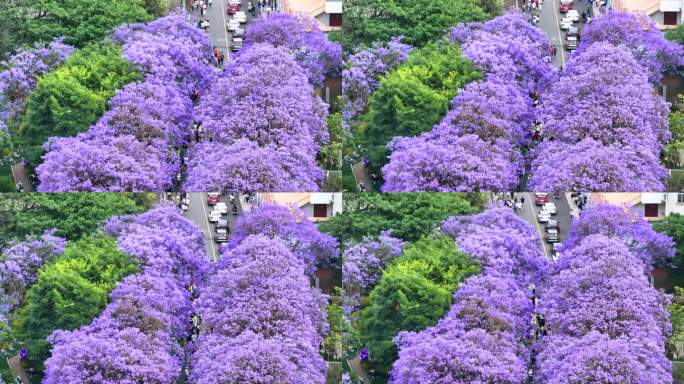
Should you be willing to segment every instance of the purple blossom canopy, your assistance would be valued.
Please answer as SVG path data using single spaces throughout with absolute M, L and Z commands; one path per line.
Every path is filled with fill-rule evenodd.
M 650 224 L 644 220 L 638 212 L 618 206 L 605 204 L 599 204 L 587 209 L 583 210 L 578 219 L 574 220 L 569 229 L 567 240 L 563 244 L 564 249 L 568 250 L 576 246 L 587 236 L 594 234 L 601 234 L 605 236 L 617 238 L 629 247 L 642 261 L 648 270 L 654 265 L 668 265 L 675 254 L 674 243 L 671 238 L 664 234 L 654 231 Z
M 165 17 L 160 18 L 147 24 L 128 24 L 120 26 L 113 32 L 112 40 L 123 46 L 123 54 L 126 59 L 140 68 L 146 77 L 154 77 L 160 80 L 172 82 L 177 82 L 186 95 L 196 88 L 211 83 L 216 77 L 211 41 L 207 35 L 190 23 L 186 14 L 177 12 Z
M 307 273 L 313 274 L 317 265 L 328 265 L 338 258 L 339 252 L 337 240 L 328 234 L 320 232 L 314 223 L 310 221 L 302 210 L 293 206 L 289 207 L 269 204 L 262 204 L 237 218 L 236 228 L 225 249 L 231 250 L 236 249 L 246 239 L 252 235 L 261 235 L 271 238 L 280 238 L 303 264 Z M 223 263 L 229 261 L 231 258 L 223 258 L 219 263 L 219 268 L 224 268 Z
M 147 335 L 135 328 L 128 328 L 121 330 L 114 328 L 104 328 L 90 332 L 87 327 L 74 331 L 58 331 L 50 337 L 53 344 L 52 355 L 45 363 L 45 376 L 42 383 L 47 384 L 119 384 L 128 383 L 171 384 L 178 379 L 181 369 L 181 357 L 179 351 L 169 352 L 167 343 L 156 338 Z
M 458 137 L 453 137 L 450 141 L 430 140 L 423 136 L 409 138 L 397 137 L 387 145 L 392 152 L 389 158 L 389 163 L 382 168 L 385 182 L 382 188 L 383 192 L 413 192 L 424 191 L 447 192 L 482 191 L 497 191 L 512 190 L 518 183 L 520 164 L 513 162 L 514 156 L 509 143 L 499 140 L 494 144 L 484 141 L 475 135 L 469 134 Z
M 216 142 L 203 142 L 195 145 L 189 150 L 188 176 L 183 188 L 187 191 L 220 191 L 224 192 L 238 190 L 242 192 L 279 191 L 319 191 L 321 182 L 324 178 L 324 173 L 316 163 L 314 158 L 296 148 L 278 147 L 272 145 L 260 146 L 255 142 L 247 139 L 240 139 L 229 145 Z
M 55 192 L 88 191 L 92 192 L 161 191 L 169 189 L 179 167 L 176 155 L 169 150 L 165 142 L 160 139 L 153 139 L 149 145 L 142 143 L 132 135 L 109 136 L 106 128 L 96 128 L 72 138 L 51 138 L 44 146 L 48 152 L 43 158 L 43 162 L 37 169 L 39 183 L 38 192 Z
M 406 62 L 412 50 L 411 46 L 401 42 L 401 37 L 395 37 L 385 44 L 377 42 L 370 48 L 356 50 L 345 62 L 342 74 L 342 95 L 344 102 L 342 114 L 346 122 L 364 113 L 371 93 L 379 87 L 380 79 L 383 75 L 396 68 L 402 63 Z
M 57 38 L 47 44 L 37 43 L 32 49 L 20 50 L 6 61 L 0 63 L 0 124 L 6 131 L 12 120 L 17 119 L 24 109 L 24 101 L 35 87 L 39 76 L 64 63 L 75 48 L 63 43 L 61 38 Z
M 316 96 L 301 69 L 283 48 L 275 48 L 269 45 L 259 44 L 246 49 L 228 65 L 224 76 L 211 86 L 208 92 L 213 96 L 202 98 L 196 110 L 197 116 L 205 130 L 215 140 L 229 145 L 242 138 L 256 142 L 260 146 L 274 145 L 279 148 L 284 147 L 314 156 L 321 145 L 329 141 L 326 124 L 327 105 Z
M 581 338 L 566 337 L 561 335 L 544 337 L 542 344 L 542 349 L 537 359 L 537 366 L 535 372 L 535 379 L 537 383 L 560 384 L 570 384 L 591 383 L 614 384 L 634 383 L 645 384 L 672 384 L 671 364 L 660 348 L 645 344 L 642 340 L 623 338 L 611 338 L 596 331 L 592 331 Z
M 676 73 L 684 64 L 684 48 L 675 42 L 667 40 L 662 32 L 651 18 L 642 12 L 626 13 L 614 11 L 610 11 L 603 17 L 597 18 L 583 29 L 581 43 L 575 54 L 580 54 L 594 43 L 599 42 L 605 42 L 628 49 L 638 62 L 647 70 L 647 74 L 651 82 L 658 83 L 665 72 Z
M 200 337 L 192 356 L 189 383 L 194 384 L 241 384 L 245 383 L 256 384 L 302 383 L 323 384 L 325 380 L 326 363 L 316 349 L 305 343 L 297 344 L 291 340 L 275 338 L 265 338 L 255 333 L 247 331 L 234 338 L 225 338 L 218 336 L 208 335 Z
M 30 237 L 23 241 L 10 245 L 0 252 L 0 316 L 5 315 L 10 311 L 19 307 L 28 288 L 37 281 L 39 271 L 45 262 L 54 257 L 62 254 L 66 245 L 66 240 L 54 235 L 55 230 L 48 230 L 42 236 L 34 238 Z
M 486 74 L 517 82 L 530 95 L 536 89 L 542 89 L 555 79 L 555 71 L 547 58 L 550 53 L 550 44 L 548 38 L 541 30 L 530 25 L 522 13 L 510 12 L 484 23 L 478 22 L 459 24 L 452 29 L 450 36 L 453 41 L 461 44 L 464 55 L 482 69 Z
M 392 369 L 390 383 L 395 384 L 462 384 L 485 383 L 517 384 L 524 382 L 527 372 L 526 361 L 517 354 L 517 344 L 515 338 L 509 333 L 488 334 L 484 329 L 477 328 L 466 331 L 457 328 L 446 334 L 441 334 L 435 337 L 423 338 L 420 333 L 411 335 L 402 332 L 397 338 L 400 342 L 399 358 L 395 362 Z
M 275 47 L 285 47 L 292 56 L 305 71 L 308 78 L 311 83 L 318 86 L 322 85 L 326 75 L 334 75 L 339 74 L 342 58 L 341 46 L 334 42 L 328 41 L 327 37 L 320 29 L 316 20 L 304 14 L 295 15 L 287 13 L 275 12 L 252 21 L 246 31 L 245 36 L 245 47 L 237 54 L 240 55 L 254 45 L 259 44 L 269 44 Z
M 553 334 L 564 334 L 569 336 L 580 337 L 592 331 L 597 331 L 614 338 L 625 336 L 637 339 L 652 340 L 662 346 L 669 331 L 668 310 L 669 298 L 651 287 L 642 262 L 636 255 L 632 254 L 620 239 L 606 237 L 602 235 L 592 235 L 584 238 L 577 246 L 563 253 L 556 274 L 552 276 L 540 294 L 541 312 L 545 313 L 549 330 Z
M 531 164 L 531 176 L 527 184 L 528 190 L 569 191 L 665 191 L 665 182 L 669 176 L 668 171 L 661 163 L 656 153 L 651 150 L 617 144 L 607 145 L 588 137 L 575 144 L 552 141 L 544 142 L 533 150 L 534 159 Z
M 319 345 L 327 331 L 327 324 L 325 311 L 326 299 L 317 289 L 310 286 L 301 263 L 280 239 L 269 239 L 260 235 L 253 235 L 244 240 L 238 247 L 225 255 L 224 269 L 217 271 L 209 280 L 198 301 L 197 306 L 203 313 L 203 323 L 211 332 L 228 337 L 235 337 L 245 331 L 253 331 L 265 337 L 280 337 L 301 338 L 308 341 L 315 346 Z

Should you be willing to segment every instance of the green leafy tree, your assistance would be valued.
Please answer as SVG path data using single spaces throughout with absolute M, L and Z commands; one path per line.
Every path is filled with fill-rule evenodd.
M 669 308 L 670 315 L 670 319 L 672 326 L 672 331 L 668 341 L 668 351 L 671 358 L 679 361 L 684 360 L 684 289 L 680 287 L 675 287 L 675 294 L 673 298 L 673 301 Z
M 358 324 L 361 337 L 369 350 L 370 358 L 378 363 L 381 371 L 386 372 L 396 358 L 397 350 L 392 340 L 400 331 L 418 331 L 434 325 L 450 307 L 453 293 L 463 279 L 480 271 L 477 265 L 465 254 L 457 250 L 453 240 L 444 236 L 436 236 L 423 238 L 408 246 L 404 253 L 385 269 L 378 283 L 371 292 L 368 299 L 368 305 L 361 310 Z
M 664 149 L 662 155 L 662 160 L 666 167 L 671 168 L 682 168 L 682 162 L 680 158 L 680 154 L 684 149 L 684 114 L 682 110 L 684 109 L 684 96 L 679 96 L 679 102 L 675 104 L 672 111 L 669 115 L 669 127 L 672 137 L 669 143 Z
M 323 146 L 318 154 L 319 162 L 324 169 L 329 170 L 340 170 L 342 166 L 344 151 L 345 147 L 350 139 L 350 135 L 342 126 L 342 117 L 340 112 L 339 112 L 328 115 L 327 122 L 329 137 L 328 143 Z
M 103 221 L 114 215 L 137 213 L 149 208 L 155 199 L 155 195 L 150 193 L 129 194 L 119 193 L 46 193 L 13 194 L 0 194 L 0 244 L 5 243 L 9 240 L 23 238 L 28 234 L 38 235 L 51 228 L 55 228 L 58 235 L 71 240 L 75 240 L 93 232 Z
M 167 15 L 170 7 L 169 0 L 142 0 L 141 4 L 143 8 L 147 11 L 147 13 L 155 17 L 159 17 Z
M 684 24 L 681 24 L 674 29 L 671 29 L 665 32 L 665 37 L 669 40 L 677 42 L 680 44 L 684 45 Z
M 656 231 L 667 234 L 669 236 L 674 240 L 676 247 L 676 254 L 674 260 L 674 264 L 681 267 L 684 266 L 684 216 L 676 213 L 672 213 L 665 218 L 664 220 L 653 223 L 653 227 Z
M 22 11 L 29 16 L 22 27 L 31 42 L 40 41 L 47 41 L 59 36 L 64 36 L 65 43 L 79 47 L 83 47 L 91 42 L 98 41 L 105 37 L 112 29 L 120 24 L 142 22 L 151 20 L 151 16 L 143 7 L 143 3 L 137 0 L 35 0 L 28 3 Z
M 460 48 L 455 44 L 444 41 L 438 43 L 432 43 L 410 55 L 409 60 L 395 71 L 389 73 L 381 80 L 379 88 L 370 96 L 368 111 L 364 117 L 359 130 L 372 168 L 377 170 L 387 163 L 388 150 L 385 145 L 395 136 L 414 136 L 432 129 L 448 112 L 451 100 L 465 84 L 481 78 L 481 75 L 461 53 Z
M 27 0 L 0 0 L 0 61 L 7 59 L 13 51 L 19 47 L 28 43 L 28 37 L 24 28 L 26 24 L 27 16 L 23 10 L 28 8 L 28 6 L 31 2 Z
M 345 0 L 344 5 L 345 25 L 342 32 L 341 41 L 348 50 L 359 45 L 365 45 L 369 46 L 375 41 L 389 41 L 392 36 L 404 36 L 404 41 L 414 46 L 422 46 L 443 36 L 449 28 L 461 22 L 480 21 L 487 19 L 488 15 L 481 7 L 480 1 L 474 0 Z
M 117 90 L 132 81 L 140 79 L 140 75 L 127 60 L 122 57 L 120 47 L 112 44 L 102 44 L 100 45 L 91 45 L 73 54 L 62 67 L 40 78 L 35 89 L 28 98 L 24 117 L 19 132 L 18 144 L 22 147 L 21 151 L 25 158 L 35 165 L 39 162 L 43 150 L 42 145 L 50 136 L 73 136 L 86 130 L 102 116 L 106 109 L 107 103 Z
M 408 193 L 383 194 L 379 193 L 345 193 L 344 206 L 343 212 L 332 217 L 330 221 L 318 225 L 320 229 L 333 235 L 343 244 L 349 240 L 359 241 L 365 236 L 376 236 L 386 230 L 392 230 L 392 235 L 408 241 L 414 241 L 429 234 L 444 220 L 450 216 L 474 213 L 481 209 L 484 196 L 480 194 Z
M 114 238 L 97 235 L 79 240 L 68 245 L 63 255 L 43 268 L 36 283 L 28 290 L 23 307 L 19 310 L 16 322 L 17 333 L 29 350 L 32 363 L 40 370 L 43 361 L 49 356 L 49 342 L 45 339 L 56 329 L 72 330 L 89 323 L 107 305 L 109 293 L 117 283 L 127 275 L 138 271 L 137 263 L 118 249 Z

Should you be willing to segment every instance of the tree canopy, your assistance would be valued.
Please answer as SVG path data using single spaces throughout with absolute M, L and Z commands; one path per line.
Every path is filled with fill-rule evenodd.
M 364 45 L 369 46 L 376 41 L 385 42 L 396 36 L 404 36 L 406 43 L 416 46 L 422 46 L 441 37 L 452 26 L 461 22 L 485 20 L 488 15 L 481 6 L 481 2 L 474 0 L 374 0 L 347 0 L 344 4 L 345 25 L 342 34 L 342 40 L 345 47 L 349 48 Z M 487 5 L 488 10 L 495 8 Z
M 366 236 L 376 236 L 386 230 L 392 230 L 392 236 L 409 241 L 414 241 L 429 234 L 444 220 L 449 216 L 463 214 L 474 213 L 483 207 L 486 200 L 485 195 L 477 193 L 455 194 L 425 193 L 382 194 L 374 193 L 354 194 L 350 193 L 345 195 L 343 212 L 332 217 L 329 222 L 319 224 L 319 229 L 334 235 L 342 245 L 349 240 L 360 241 Z

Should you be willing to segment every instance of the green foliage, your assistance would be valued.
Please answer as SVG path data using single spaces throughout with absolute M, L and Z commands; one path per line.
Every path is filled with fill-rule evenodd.
M 676 249 L 676 254 L 673 263 L 680 267 L 684 267 L 684 216 L 677 213 L 671 213 L 663 221 L 653 222 L 653 228 L 657 231 L 666 234 L 672 238 L 675 243 Z
M 22 27 L 25 31 L 30 41 L 47 41 L 59 36 L 64 36 L 65 43 L 79 47 L 83 47 L 91 42 L 98 41 L 105 37 L 114 27 L 124 23 L 133 23 L 151 20 L 151 16 L 142 6 L 139 0 L 34 0 L 21 10 L 32 16 L 27 17 Z
M 327 318 L 329 326 L 329 330 L 328 334 L 322 342 L 321 349 L 327 361 L 338 361 L 342 358 L 343 348 L 343 332 L 348 329 L 349 325 L 343 318 L 343 312 L 341 306 L 337 304 L 330 304 L 327 308 Z
M 155 18 L 167 15 L 170 7 L 169 0 L 141 0 L 140 4 L 145 10 L 149 14 L 155 17 Z
M 89 323 L 106 306 L 109 293 L 116 283 L 128 275 L 138 271 L 137 263 L 118 249 L 114 238 L 98 236 L 87 237 L 68 245 L 63 255 L 43 268 L 40 273 L 37 282 L 27 292 L 24 305 L 19 311 L 16 322 L 17 333 L 27 346 L 32 361 L 38 369 L 49 355 L 49 344 L 46 339 L 56 329 L 72 330 Z
M 154 195 L 145 193 L 138 194 L 110 193 L 45 193 L 15 194 L 0 194 L 0 244 L 5 243 L 10 240 L 23 238 L 28 234 L 38 235 L 51 228 L 55 228 L 58 235 L 71 240 L 76 240 L 92 232 L 105 220 L 114 215 L 137 213 L 149 208 Z
M 371 95 L 367 114 L 363 118 L 360 130 L 370 163 L 376 170 L 387 163 L 388 150 L 385 145 L 395 136 L 414 136 L 429 130 L 445 116 L 449 108 L 451 100 L 465 84 L 481 78 L 481 75 L 461 53 L 460 48 L 455 44 L 443 41 L 439 43 L 432 43 L 410 55 L 409 60 L 395 71 L 389 73 L 381 80 L 379 88 Z
M 107 102 L 119 88 L 130 82 L 141 78 L 139 73 L 135 71 L 132 65 L 121 56 L 121 47 L 111 44 L 91 45 L 73 54 L 62 67 L 40 78 L 35 89 L 28 98 L 24 117 L 19 132 L 18 142 L 23 148 L 22 152 L 27 159 L 34 164 L 38 164 L 43 151 L 42 146 L 49 136 L 73 136 L 86 130 L 102 116 L 106 109 Z
M 671 358 L 675 360 L 680 360 L 684 359 L 684 353 L 681 353 L 684 348 L 683 343 L 684 345 L 684 289 L 680 287 L 675 287 L 675 296 L 673 297 L 673 301 L 669 308 L 670 320 L 672 327 L 672 331 L 668 341 L 668 352 Z M 681 348 L 676 348 L 678 343 Z
M 349 133 L 342 126 L 342 114 L 339 112 L 328 115 L 327 124 L 329 135 L 329 142 L 323 146 L 319 152 L 318 157 L 318 161 L 325 170 L 341 170 L 343 161 L 344 150 L 350 138 Z
M 0 61 L 7 59 L 17 48 L 28 43 L 28 38 L 24 29 L 25 23 L 27 16 L 22 10 L 27 8 L 30 3 L 28 0 L 0 0 Z
M 662 155 L 662 160 L 666 167 L 671 168 L 681 168 L 682 166 L 679 155 L 682 150 L 684 150 L 684 113 L 676 107 L 680 108 L 684 107 L 684 96 L 680 96 L 680 102 L 669 115 L 669 126 L 672 137 L 670 143 L 665 148 Z
M 369 46 L 376 41 L 389 41 L 392 36 L 404 36 L 404 41 L 414 46 L 422 46 L 443 36 L 449 28 L 461 22 L 476 21 L 482 21 L 488 18 L 487 13 L 482 9 L 478 0 L 344 0 L 344 27 L 342 32 L 341 41 L 348 51 L 359 45 Z M 495 7 L 488 4 L 488 8 Z
M 343 212 L 334 216 L 330 221 L 320 224 L 320 229 L 333 235 L 343 244 L 350 240 L 359 241 L 365 236 L 378 236 L 382 231 L 391 229 L 393 236 L 409 241 L 414 241 L 429 234 L 447 218 L 454 215 L 471 214 L 477 212 L 481 195 L 477 194 L 417 193 L 393 193 L 389 194 L 371 193 L 345 193 Z M 477 203 L 474 207 L 473 202 Z
M 370 358 L 379 363 L 380 371 L 387 371 L 396 357 L 397 349 L 392 340 L 400 331 L 418 331 L 434 325 L 450 307 L 453 293 L 465 278 L 479 272 L 477 265 L 465 254 L 457 250 L 453 240 L 445 236 L 425 237 L 408 246 L 404 253 L 384 270 L 380 280 L 371 292 L 368 299 L 368 305 L 361 310 L 358 325 L 362 340 L 369 349 Z
M 684 45 L 684 24 L 680 24 L 677 28 L 668 30 L 665 33 L 665 37 L 669 40 L 677 42 L 680 44 Z

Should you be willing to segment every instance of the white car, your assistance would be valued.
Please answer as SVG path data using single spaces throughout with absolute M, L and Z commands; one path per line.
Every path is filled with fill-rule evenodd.
M 546 211 L 550 213 L 552 215 L 556 214 L 556 207 L 554 203 L 550 202 L 549 203 L 545 203 L 542 207 L 542 211 Z
M 546 222 L 551 218 L 551 214 L 548 212 L 543 210 L 539 213 L 538 217 L 538 221 L 543 223 Z
M 568 18 L 572 20 L 574 22 L 578 22 L 580 19 L 580 15 L 578 11 L 573 9 L 566 12 L 566 18 Z
M 222 202 L 218 202 L 220 203 L 216 203 L 214 207 L 214 211 L 217 211 L 223 215 L 223 214 L 227 214 L 228 210 L 226 203 Z
M 235 13 L 233 17 L 234 20 L 238 20 L 241 23 L 246 23 L 247 19 L 246 13 L 243 11 L 239 11 Z
M 240 28 L 240 23 L 238 20 L 234 19 L 230 19 L 227 23 L 227 25 L 226 27 L 228 31 L 233 31 L 239 28 Z
M 210 210 L 209 216 L 208 218 L 209 222 L 216 222 L 220 219 L 222 215 L 219 211 L 213 210 L 211 212 Z
M 570 20 L 563 19 L 562 21 L 561 19 L 560 26 L 559 24 L 560 29 L 565 30 L 569 29 L 572 25 L 574 23 Z

